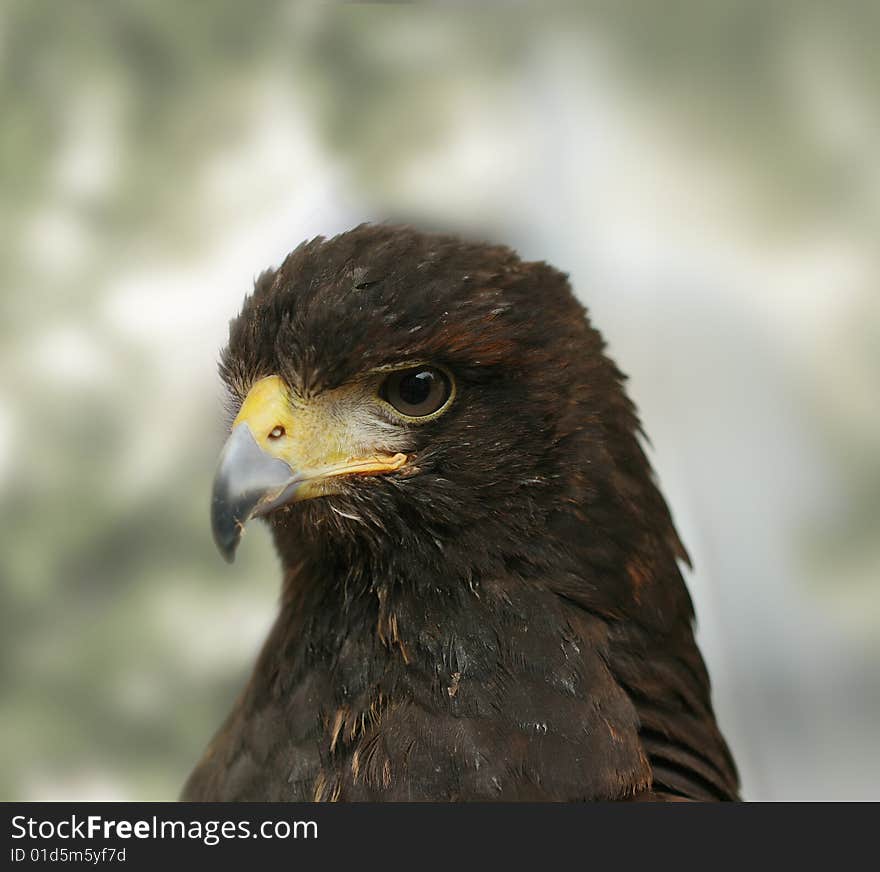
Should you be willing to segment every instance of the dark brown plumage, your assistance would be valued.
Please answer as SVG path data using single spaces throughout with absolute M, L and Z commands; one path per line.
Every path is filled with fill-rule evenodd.
M 297 408 L 387 367 L 431 363 L 454 378 L 456 395 L 444 414 L 420 424 L 385 420 L 388 444 L 373 449 L 406 454 L 406 464 L 384 474 L 340 477 L 332 493 L 282 506 L 266 515 L 284 568 L 281 611 L 245 690 L 184 788 L 187 800 L 520 800 L 737 799 L 736 768 L 713 715 L 707 672 L 692 633 L 693 608 L 677 564 L 688 560 L 640 444 L 638 418 L 622 387 L 623 380 L 562 274 L 545 264 L 521 262 L 511 250 L 389 226 L 363 226 L 328 241 L 318 238 L 297 248 L 277 270 L 264 273 L 232 326 L 221 369 L 236 412 L 258 380 L 278 375 Z

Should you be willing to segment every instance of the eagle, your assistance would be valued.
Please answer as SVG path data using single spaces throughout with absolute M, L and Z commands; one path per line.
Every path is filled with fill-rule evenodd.
M 300 245 L 276 268 L 261 273 L 230 330 L 219 368 L 230 399 L 231 431 L 219 459 L 211 500 L 212 531 L 220 552 L 231 562 L 248 520 L 259 516 L 269 525 L 282 569 L 279 611 L 247 684 L 183 788 L 185 801 L 718 801 L 739 799 L 737 769 L 714 716 L 708 674 L 693 634 L 694 612 L 680 567 L 690 563 L 643 448 L 644 434 L 618 368 L 563 273 L 544 262 L 525 262 L 509 247 L 385 224 L 365 224 L 329 239 L 318 237 Z

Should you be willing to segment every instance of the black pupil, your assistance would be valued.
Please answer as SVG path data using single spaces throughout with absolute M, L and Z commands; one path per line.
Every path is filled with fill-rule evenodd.
M 405 403 L 411 406 L 418 406 L 424 403 L 429 397 L 434 384 L 435 376 L 433 372 L 426 370 L 406 375 L 401 380 L 398 388 L 400 397 Z

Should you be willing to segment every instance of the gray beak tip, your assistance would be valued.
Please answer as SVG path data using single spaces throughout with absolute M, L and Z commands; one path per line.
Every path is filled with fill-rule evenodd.
M 213 536 L 216 546 L 227 563 L 233 564 L 236 550 L 241 538 L 242 530 L 242 524 L 236 517 L 234 508 L 227 499 L 215 493 L 212 500 L 211 515 Z
M 211 505 L 211 521 L 214 540 L 221 554 L 227 563 L 232 563 L 246 523 L 269 497 L 279 492 L 291 481 L 292 471 L 287 464 L 263 452 L 256 442 L 247 424 L 241 424 L 232 433 L 223 449 L 214 482 Z

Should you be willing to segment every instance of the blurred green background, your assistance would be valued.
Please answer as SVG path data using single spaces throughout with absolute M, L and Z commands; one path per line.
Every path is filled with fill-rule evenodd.
M 363 220 L 411 220 L 503 241 L 567 271 L 626 372 L 652 438 L 654 462 L 696 566 L 690 577 L 719 712 L 751 799 L 877 799 L 880 680 L 880 4 L 869 2 L 713 2 L 439 5 L 318 5 L 275 2 L 58 2 L 0 1 L 0 663 L 0 799 L 172 799 L 242 683 L 272 616 L 278 591 L 277 565 L 265 532 L 253 530 L 230 568 L 214 552 L 207 524 L 208 489 L 223 429 L 216 361 L 230 319 L 258 273 L 306 237 L 334 234 Z

